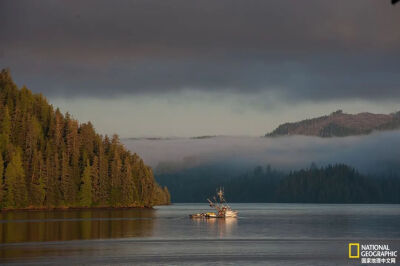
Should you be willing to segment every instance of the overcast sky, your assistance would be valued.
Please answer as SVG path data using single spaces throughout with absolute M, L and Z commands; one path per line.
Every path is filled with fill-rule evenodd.
M 52 103 L 81 121 L 91 120 L 100 133 L 118 133 L 123 137 L 158 136 L 192 136 L 209 134 L 240 135 L 262 135 L 283 122 L 313 117 L 340 109 L 353 113 L 364 111 L 389 113 L 400 109 L 400 6 L 392 6 L 389 0 L 290 0 L 261 1 L 210 0 L 76 1 L 0 1 L 0 67 L 9 67 L 18 85 L 26 85 L 35 92 L 43 92 Z

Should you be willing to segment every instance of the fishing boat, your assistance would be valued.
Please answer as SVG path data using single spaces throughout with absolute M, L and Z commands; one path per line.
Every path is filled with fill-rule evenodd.
M 213 200 L 207 199 L 210 207 L 215 209 L 215 212 L 209 212 L 193 214 L 190 215 L 190 218 L 220 218 L 237 217 L 238 212 L 231 209 L 231 208 L 226 201 L 224 195 L 224 191 L 221 187 L 217 192 L 217 196 L 213 196 Z

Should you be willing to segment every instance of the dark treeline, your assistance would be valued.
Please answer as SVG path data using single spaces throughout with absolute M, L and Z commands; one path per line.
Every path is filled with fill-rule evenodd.
M 63 115 L 58 109 L 54 109 L 41 94 L 33 94 L 25 87 L 19 89 L 13 81 L 8 70 L 2 70 L 0 76 L 0 207 L 9 209 L 18 208 L 88 207 L 95 206 L 131 207 L 150 206 L 157 204 L 165 204 L 169 202 L 169 193 L 166 187 L 161 188 L 155 181 L 151 170 L 138 155 L 132 154 L 121 145 L 116 134 L 111 138 L 97 134 L 90 122 L 80 124 L 68 114 Z
M 328 166 L 323 168 L 311 167 L 310 169 L 297 171 L 291 173 L 283 179 L 276 191 L 277 199 L 281 202 L 305 202 L 309 203 L 313 202 L 328 203 L 400 203 L 400 178 L 380 176 L 375 177 L 362 175 L 353 168 L 342 164 L 333 166 Z
M 173 173 L 158 174 L 156 177 L 160 184 L 168 186 L 171 192 L 173 202 L 204 202 L 206 198 L 213 194 L 216 188 L 222 186 L 225 190 L 227 198 L 230 202 L 266 202 L 321 203 L 400 203 L 400 178 L 391 176 L 366 176 L 361 174 L 347 165 L 339 164 L 319 168 L 314 165 L 307 169 L 286 173 L 274 170 L 269 166 L 264 168 L 259 166 L 249 172 L 236 177 L 226 173 L 221 169 L 217 171 L 211 167 L 198 167 Z

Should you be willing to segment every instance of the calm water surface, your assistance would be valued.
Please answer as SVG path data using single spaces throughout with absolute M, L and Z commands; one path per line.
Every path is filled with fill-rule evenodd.
M 152 209 L 99 210 L 38 211 L 20 211 L 0 213 L 0 263 L 20 264 L 25 263 L 40 265 L 47 264 L 95 264 L 198 265 L 241 265 L 245 264 L 258 265 L 361 265 L 358 260 L 348 260 L 348 242 L 355 242 L 377 244 L 389 244 L 391 248 L 400 251 L 400 205 L 358 205 L 290 204 L 232 204 L 232 208 L 239 210 L 239 217 L 234 219 L 193 220 L 188 218 L 189 214 L 208 210 L 208 204 L 176 204 L 169 206 L 163 206 Z

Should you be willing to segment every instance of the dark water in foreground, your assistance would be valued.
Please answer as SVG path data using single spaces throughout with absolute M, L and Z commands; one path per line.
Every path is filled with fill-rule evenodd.
M 400 205 L 335 205 L 313 204 L 232 204 L 233 208 L 239 210 L 238 219 L 192 220 L 188 218 L 188 214 L 208 210 L 207 204 L 175 204 L 177 205 L 157 207 L 153 210 L 145 209 L 119 210 L 79 210 L 47 212 L 43 211 L 21 211 L 0 213 L 0 263 L 27 263 L 40 265 L 47 264 L 93 264 L 202 265 L 241 265 L 245 264 L 258 265 L 362 265 L 358 259 L 348 259 L 348 242 L 356 242 L 374 244 L 389 244 L 392 250 L 400 250 Z

